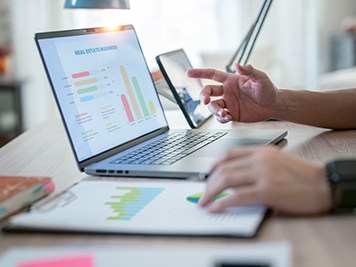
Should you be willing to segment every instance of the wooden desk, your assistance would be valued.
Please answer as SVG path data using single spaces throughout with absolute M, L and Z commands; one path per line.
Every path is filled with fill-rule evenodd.
M 294 266 L 355 266 L 356 260 L 356 216 L 328 216 L 309 218 L 297 218 L 278 216 L 274 215 L 264 223 L 257 237 L 251 240 L 245 240 L 236 238 L 180 237 L 105 235 L 73 234 L 34 234 L 0 233 L 0 253 L 13 246 L 45 246 L 88 245 L 92 246 L 113 245 L 173 246 L 181 245 L 202 246 L 216 246 L 224 244 L 250 243 L 287 240 L 293 245 L 294 260 Z M 56 185 L 56 191 L 48 197 L 52 197 L 81 179 L 92 179 L 78 171 L 62 124 L 59 119 L 54 119 L 45 122 L 24 133 L 0 149 L 0 175 L 25 175 L 52 176 Z M 287 138 L 278 145 L 285 150 L 313 162 L 322 163 L 335 158 L 356 156 L 356 130 L 344 131 L 333 131 L 285 122 L 277 122 L 273 121 L 250 124 L 236 123 L 222 125 L 212 119 L 201 127 L 218 129 L 235 128 L 251 128 L 285 129 L 289 131 Z M 169 122 L 174 122 L 175 128 L 183 128 L 188 126 L 179 112 L 167 112 Z M 129 180 L 121 178 L 117 178 L 121 180 Z

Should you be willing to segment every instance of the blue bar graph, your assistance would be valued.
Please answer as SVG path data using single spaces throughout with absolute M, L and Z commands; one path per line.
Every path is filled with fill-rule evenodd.
M 124 190 L 127 192 L 122 195 L 115 195 L 110 197 L 113 199 L 113 202 L 106 202 L 105 205 L 108 205 L 117 216 L 113 216 L 107 217 L 107 220 L 116 221 L 129 221 L 135 216 L 143 209 L 165 189 L 163 188 L 147 188 L 125 187 L 117 187 L 116 190 Z
M 93 100 L 93 96 L 91 95 L 88 96 L 80 98 L 81 103 L 82 102 L 84 102 L 88 101 Z

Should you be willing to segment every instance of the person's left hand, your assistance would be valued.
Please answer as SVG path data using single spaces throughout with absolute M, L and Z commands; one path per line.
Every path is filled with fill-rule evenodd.
M 261 204 L 288 214 L 301 215 L 311 215 L 324 213 L 331 209 L 332 203 L 326 177 L 326 172 L 323 167 L 308 163 L 299 158 L 283 152 L 276 148 L 271 146 L 265 147 L 253 147 L 235 148 L 228 151 L 225 156 L 216 162 L 211 169 L 211 174 L 207 182 L 206 190 L 198 203 L 198 205 L 207 207 L 208 211 L 213 213 L 224 211 L 227 207 Z M 211 202 L 216 195 L 229 188 L 233 188 L 233 194 L 215 201 Z

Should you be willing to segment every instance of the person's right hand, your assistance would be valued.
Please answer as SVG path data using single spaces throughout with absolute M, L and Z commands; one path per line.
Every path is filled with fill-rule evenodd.
M 211 172 L 208 179 L 205 191 L 199 201 L 198 206 L 207 207 L 208 211 L 213 213 L 222 212 L 228 207 L 241 206 L 260 204 L 287 214 L 298 215 L 315 215 L 325 213 L 331 209 L 333 204 L 326 172 L 324 166 L 313 164 L 305 161 L 300 158 L 284 152 L 273 146 L 265 146 L 259 147 L 254 146 L 250 147 L 239 147 L 231 149 L 211 167 Z M 229 187 L 232 191 L 230 195 L 212 202 L 214 197 Z
M 210 79 L 221 83 L 221 85 L 208 85 L 203 88 L 200 94 L 200 98 L 204 105 L 208 105 L 209 109 L 219 122 L 226 123 L 230 121 L 247 122 L 253 122 L 267 120 L 274 116 L 279 96 L 279 92 L 266 73 L 256 69 L 251 65 L 242 66 L 236 63 L 234 67 L 238 74 L 227 73 L 211 69 L 191 69 L 187 71 L 187 76 L 191 78 Z M 211 101 L 211 97 L 222 97 L 219 99 Z

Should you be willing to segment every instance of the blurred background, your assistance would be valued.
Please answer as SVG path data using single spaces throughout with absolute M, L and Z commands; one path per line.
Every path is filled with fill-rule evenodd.
M 131 10 L 104 10 L 64 9 L 64 0 L 0 0 L 0 146 L 25 130 L 31 128 L 44 121 L 59 116 L 33 37 L 36 32 L 78 28 L 131 24 L 135 27 L 150 69 L 155 72 L 158 68 L 154 58 L 157 54 L 184 47 L 194 67 L 209 67 L 224 69 L 239 44 L 254 20 L 262 4 L 261 0 L 131 0 Z M 355 36 L 356 24 L 356 0 L 274 0 L 250 60 L 254 66 L 267 72 L 279 88 L 319 90 L 331 90 L 337 88 L 356 87 L 356 40 Z

